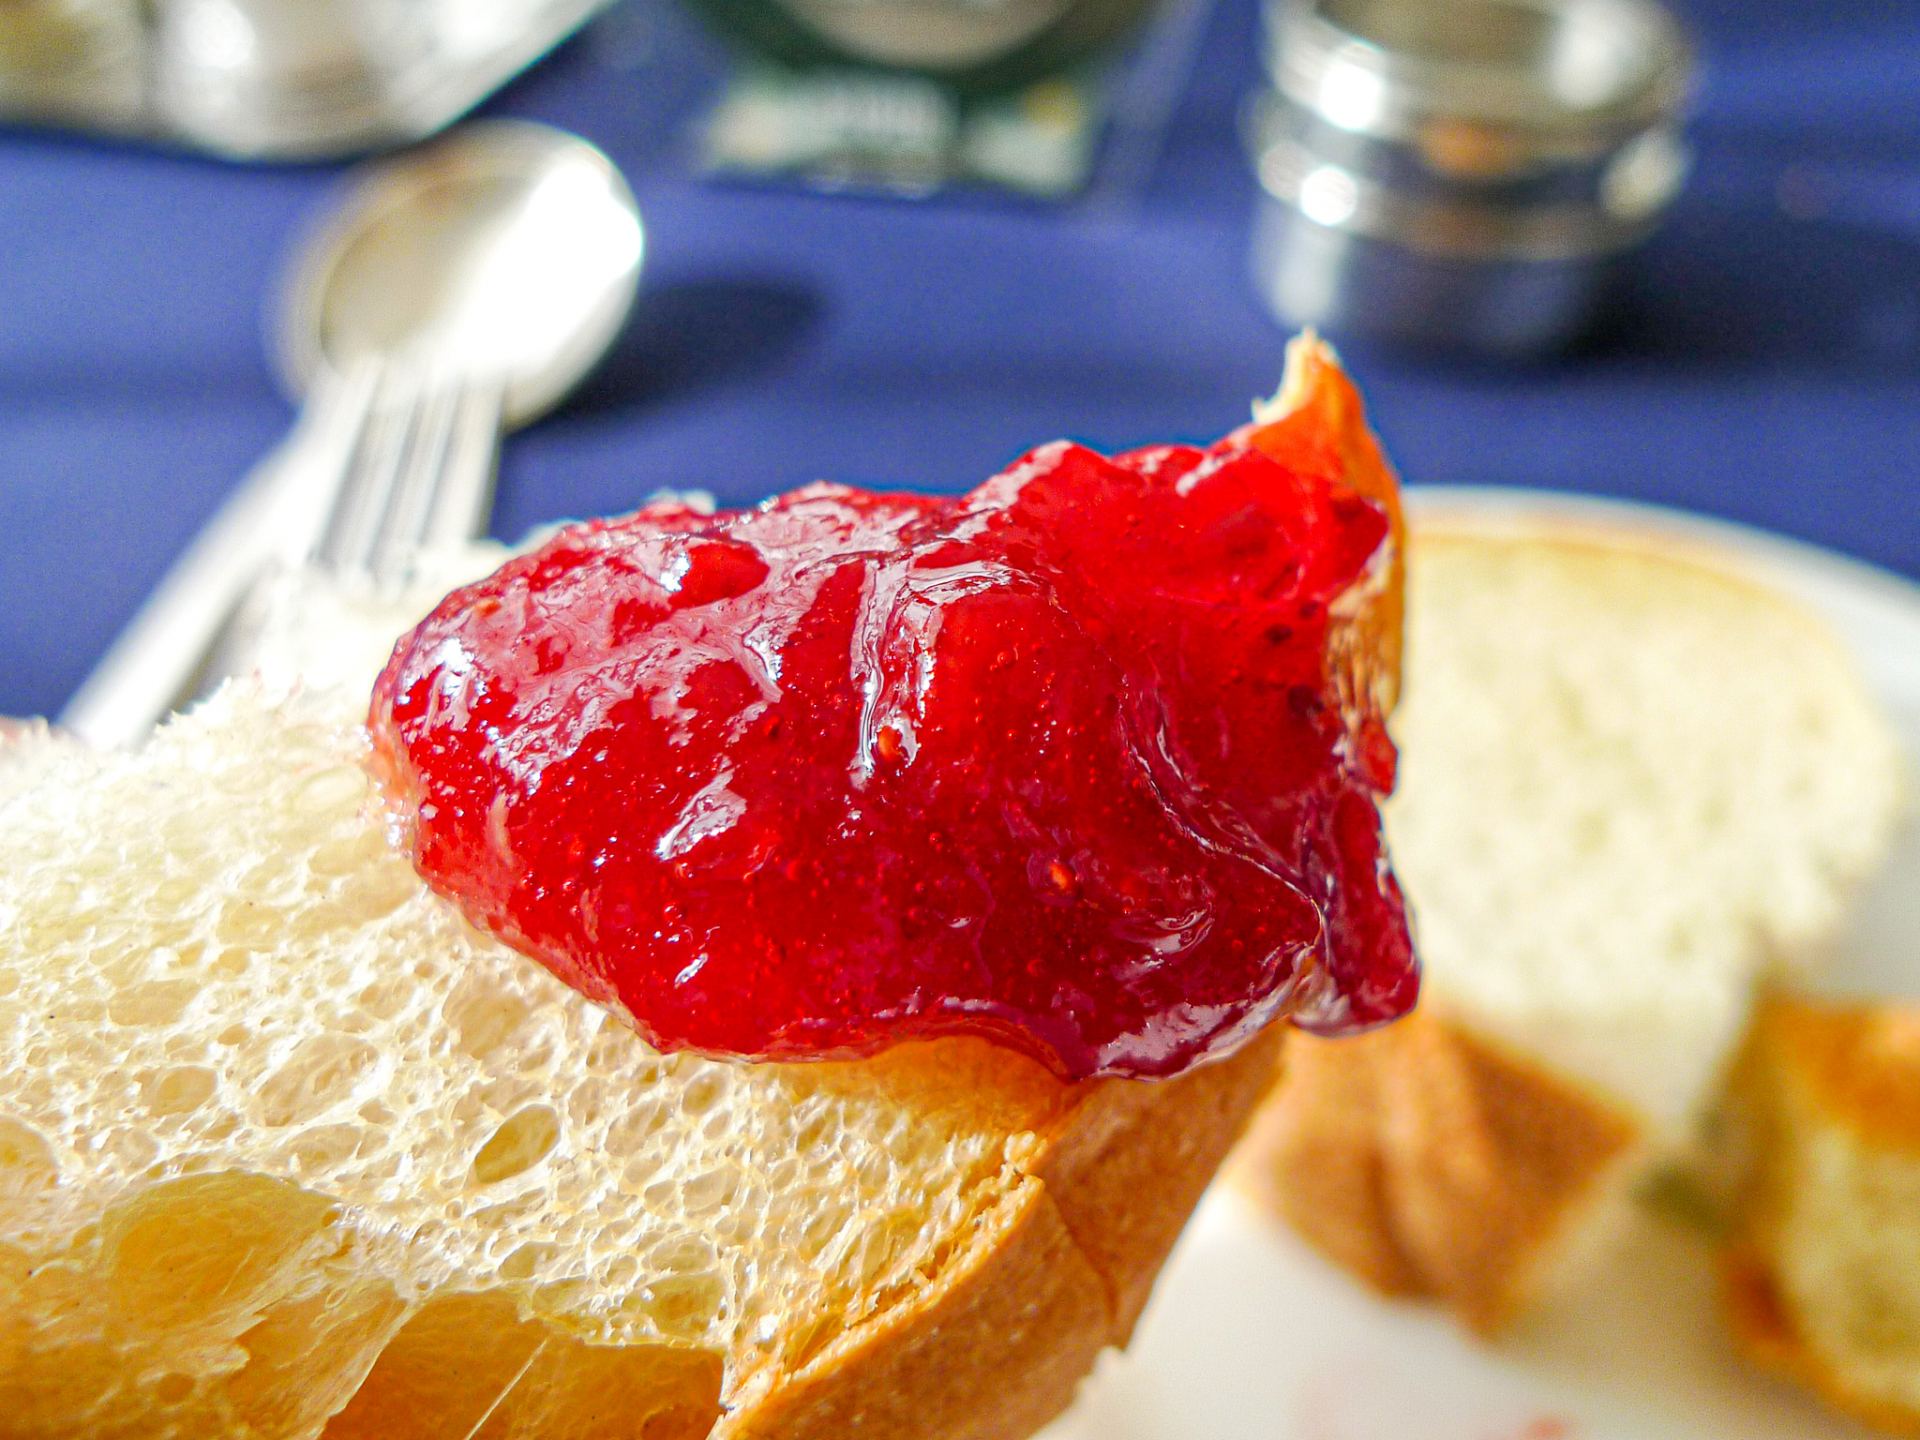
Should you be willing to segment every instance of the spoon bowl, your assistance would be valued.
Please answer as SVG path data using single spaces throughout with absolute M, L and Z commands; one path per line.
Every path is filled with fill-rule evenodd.
M 290 273 L 275 346 L 289 390 L 308 395 L 321 377 L 337 377 L 359 363 L 374 359 L 499 386 L 505 428 L 517 428 L 549 411 L 600 360 L 618 333 L 635 297 L 645 249 L 644 230 L 633 194 L 615 166 L 596 147 L 574 136 L 529 121 L 485 121 L 466 126 L 446 139 L 374 168 L 309 240 Z
M 487 529 L 500 436 L 553 408 L 607 352 L 634 300 L 646 243 L 636 201 L 614 165 L 593 145 L 563 132 L 521 121 L 474 123 L 429 146 L 356 173 L 329 218 L 300 245 L 284 286 L 272 345 L 302 416 L 292 435 L 243 482 L 176 562 L 61 714 L 63 725 L 100 747 L 137 744 L 158 720 L 243 663 L 256 639 L 259 583 L 276 568 L 307 565 L 382 584 L 403 579 L 417 550 L 477 537 Z

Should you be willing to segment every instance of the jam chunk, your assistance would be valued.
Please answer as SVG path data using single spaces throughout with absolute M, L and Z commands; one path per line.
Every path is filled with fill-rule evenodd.
M 424 877 L 473 920 L 628 1017 L 652 1044 L 768 1061 L 859 1056 L 909 1037 L 976 1032 L 1033 1055 L 1065 1078 L 1169 1075 L 1227 1050 L 1281 1015 L 1329 1033 L 1381 1023 L 1409 1009 L 1418 983 L 1401 900 L 1384 857 L 1377 805 L 1394 762 L 1354 616 L 1380 590 L 1391 547 L 1388 509 L 1347 483 L 1338 449 L 1268 430 L 1205 449 L 1170 447 L 1107 458 L 1068 443 L 1042 448 L 964 497 L 936 498 L 815 485 L 747 509 L 710 515 L 666 505 L 576 526 L 445 601 L 397 648 L 372 698 L 374 747 Z

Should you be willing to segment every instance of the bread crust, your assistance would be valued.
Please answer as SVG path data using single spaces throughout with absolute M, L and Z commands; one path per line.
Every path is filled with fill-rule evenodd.
M 1253 1123 L 1233 1169 L 1237 1183 L 1324 1253 L 1382 1293 L 1438 1298 L 1479 1331 L 1491 1333 L 1508 1324 L 1533 1292 L 1561 1237 L 1612 1193 L 1614 1179 L 1641 1149 L 1641 1129 L 1630 1117 L 1526 1058 L 1486 1040 L 1443 1014 L 1425 1009 L 1399 1024 L 1355 1040 L 1328 1043 L 1301 1036 L 1290 1050 L 1286 1075 Z
M 715 1440 L 1020 1440 L 1064 1409 L 1101 1349 L 1127 1340 L 1156 1274 L 1202 1191 L 1274 1078 L 1283 1039 L 1273 1027 L 1231 1057 L 1167 1082 L 1104 1081 L 1075 1088 L 1046 1130 L 1017 1138 L 1009 1148 L 1010 1181 L 1000 1202 L 963 1252 L 907 1300 L 840 1335 L 798 1371 L 754 1378 L 712 1432 Z
M 1774 1286 L 1768 1267 L 1755 1248 L 1742 1244 L 1729 1248 L 1722 1259 L 1722 1299 L 1728 1324 L 1742 1353 L 1757 1366 L 1810 1391 L 1837 1410 L 1873 1428 L 1895 1435 L 1920 1435 L 1920 1413 L 1861 1392 L 1804 1341 Z
M 1287 1072 L 1271 1099 L 1258 1111 L 1229 1169 L 1229 1180 L 1265 1212 L 1285 1222 L 1327 1257 L 1385 1296 L 1408 1297 L 1426 1294 L 1420 1271 L 1402 1247 L 1389 1190 L 1385 1113 L 1388 1070 L 1397 1063 L 1390 1030 L 1345 1041 L 1337 1056 L 1323 1055 L 1319 1044 L 1302 1036 L 1290 1051 Z M 1393 1029 L 1416 1023 L 1418 1011 Z
M 1807 1389 L 1836 1409 L 1879 1430 L 1902 1435 L 1920 1435 L 1920 1411 L 1862 1388 L 1828 1347 L 1811 1342 L 1793 1303 L 1782 1291 L 1777 1268 L 1783 1256 L 1782 1218 L 1792 1199 L 1794 1131 L 1813 1122 L 1847 1133 L 1862 1149 L 1911 1157 L 1920 1154 L 1920 1123 L 1913 1110 L 1920 1101 L 1920 1009 L 1910 1004 L 1875 1003 L 1839 1004 L 1776 995 L 1763 1005 L 1735 1074 L 1734 1091 L 1750 1136 L 1752 1166 L 1740 1202 L 1733 1234 L 1721 1257 L 1722 1300 L 1727 1322 L 1741 1351 L 1756 1366 Z
M 1920 1156 L 1920 1008 L 1909 1004 L 1836 1005 L 1778 998 L 1765 1005 L 1756 1027 L 1754 1044 L 1770 1053 L 1770 1063 L 1805 1089 L 1811 1106 L 1873 1147 Z

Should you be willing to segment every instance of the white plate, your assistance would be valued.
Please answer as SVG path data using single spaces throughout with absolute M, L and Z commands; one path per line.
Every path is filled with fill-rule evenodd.
M 1208 1197 L 1170 1263 L 1129 1353 L 1105 1358 L 1072 1412 L 1045 1433 L 1044 1440 L 1851 1440 L 1866 1433 L 1743 1366 L 1730 1348 L 1719 1316 L 1710 1249 L 1688 1232 L 1645 1218 L 1593 1283 L 1507 1340 L 1491 1345 L 1473 1340 L 1427 1308 L 1375 1299 L 1225 1192 Z M 1415 513 L 1469 517 L 1479 524 L 1546 516 L 1641 528 L 1717 545 L 1758 577 L 1804 599 L 1838 626 L 1893 715 L 1911 756 L 1920 757 L 1920 588 L 1860 563 L 1744 528 L 1638 505 L 1520 491 L 1437 488 L 1414 491 Z M 1864 900 L 1829 983 L 1852 993 L 1920 994 L 1920 836 L 1910 824 L 1885 877 Z

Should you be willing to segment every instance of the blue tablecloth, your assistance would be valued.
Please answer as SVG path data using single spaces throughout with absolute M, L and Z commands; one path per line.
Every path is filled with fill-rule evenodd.
M 968 486 L 1035 441 L 1064 434 L 1107 446 L 1212 435 L 1235 424 L 1276 378 L 1284 337 L 1252 295 L 1244 257 L 1253 186 L 1233 135 L 1236 108 L 1257 78 L 1256 18 L 1249 0 L 1220 0 L 1150 180 L 1126 204 L 1060 210 L 972 198 L 915 204 L 706 183 L 688 163 L 681 120 L 712 78 L 712 51 L 656 0 L 631 0 L 492 105 L 584 132 L 627 167 L 651 225 L 645 306 L 609 365 L 570 409 L 510 442 L 495 528 L 507 537 L 554 516 L 621 509 L 660 485 L 705 486 L 737 502 L 817 476 L 945 489 Z M 1695 0 L 1684 6 L 1703 46 L 1697 171 L 1670 224 L 1638 260 L 1611 335 L 1578 357 L 1520 372 L 1352 355 L 1390 448 L 1410 481 L 1536 485 L 1655 499 L 1794 533 L 1920 576 L 1920 7 L 1907 0 Z M 284 249 L 333 179 L 326 169 L 260 170 L 40 135 L 0 134 L 0 714 L 55 710 L 180 547 L 290 420 L 260 343 L 262 302 Z

